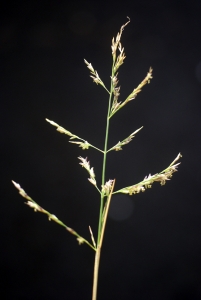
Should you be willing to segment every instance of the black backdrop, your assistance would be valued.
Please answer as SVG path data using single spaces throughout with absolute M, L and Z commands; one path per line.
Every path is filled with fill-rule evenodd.
M 102 156 L 92 149 L 85 151 L 68 143 L 68 137 L 58 133 L 44 119 L 51 119 L 100 148 L 103 148 L 107 105 L 107 94 L 100 86 L 96 86 L 89 77 L 89 73 L 83 61 L 84 58 L 90 61 L 108 87 L 110 81 L 111 61 L 111 40 L 126 21 L 126 15 L 132 19 L 123 34 L 122 41 L 127 57 L 119 75 L 122 101 L 145 76 L 150 66 L 153 66 L 153 80 L 140 94 L 111 120 L 110 147 L 143 125 L 143 129 L 123 151 L 108 154 L 107 179 L 116 178 L 116 188 L 134 184 L 143 179 L 145 175 L 153 174 L 162 170 L 181 152 L 183 156 L 179 170 L 163 188 L 157 182 L 150 190 L 135 196 L 114 197 L 107 225 L 101 260 L 99 287 L 99 299 L 164 299 L 201 299 L 200 281 L 201 277 L 201 201 L 199 192 L 201 81 L 201 12 L 200 1 L 140 1 L 102 2 L 93 1 L 27 1 L 22 4 L 6 2 L 1 9 L 0 43 L 1 79 L 1 176 L 1 280 L 5 299 L 90 299 L 94 253 L 86 245 L 78 246 L 76 239 L 55 223 L 47 221 L 47 217 L 28 208 L 11 183 L 11 178 L 19 183 L 32 198 L 86 238 L 90 239 L 88 225 L 96 232 L 99 203 L 98 193 L 87 180 L 87 172 L 79 166 L 77 156 L 88 157 L 95 170 L 97 179 L 100 184 Z

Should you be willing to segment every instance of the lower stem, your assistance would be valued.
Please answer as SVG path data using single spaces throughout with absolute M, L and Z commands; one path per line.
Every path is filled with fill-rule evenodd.
M 100 260 L 101 248 L 102 247 L 98 246 L 96 251 L 94 263 L 94 270 L 93 285 L 92 296 L 92 300 L 96 300 L 97 298 L 97 292 L 98 282 L 99 266 Z
M 110 193 L 107 198 L 107 203 L 106 201 L 104 216 L 102 216 L 103 218 L 101 230 L 100 234 L 100 238 L 97 245 L 95 257 L 94 264 L 94 270 L 93 281 L 92 300 L 97 300 L 97 295 L 98 279 L 99 269 L 100 259 L 101 249 L 103 241 L 103 238 L 105 230 L 106 222 L 108 214 L 109 208 L 110 203 L 114 187 L 115 183 L 115 179 L 114 178 Z

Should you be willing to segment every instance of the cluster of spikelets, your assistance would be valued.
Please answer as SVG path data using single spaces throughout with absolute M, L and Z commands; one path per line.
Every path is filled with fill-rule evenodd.
M 151 188 L 153 183 L 156 182 L 160 182 L 161 185 L 165 185 L 166 181 L 171 179 L 173 173 L 177 171 L 177 167 L 178 167 L 180 163 L 176 163 L 175 165 L 175 162 L 177 162 L 181 156 L 180 152 L 175 159 L 170 165 L 170 166 L 161 172 L 153 175 L 149 174 L 148 176 L 145 176 L 144 180 L 140 182 L 137 184 L 127 187 L 124 188 L 118 191 L 119 192 L 131 195 L 134 194 L 138 193 L 143 192 L 148 188 Z
M 117 34 L 116 39 L 112 38 L 112 47 L 111 45 L 112 51 L 113 63 L 111 80 L 112 82 L 112 88 L 113 100 L 110 112 L 109 118 L 110 118 L 120 109 L 124 106 L 130 101 L 136 98 L 137 94 L 141 91 L 142 87 L 148 83 L 150 83 L 150 79 L 153 79 L 152 74 L 153 68 L 152 70 L 151 66 L 146 76 L 143 80 L 128 96 L 123 102 L 118 102 L 118 99 L 120 95 L 120 86 L 118 86 L 118 75 L 117 71 L 122 64 L 123 64 L 126 57 L 125 54 L 124 49 L 120 41 L 121 39 L 122 33 L 124 29 L 130 21 L 130 18 L 129 21 L 121 27 L 120 32 Z M 92 64 L 84 60 L 91 74 L 90 76 L 96 84 L 100 84 L 110 95 L 110 91 L 108 90 L 96 71 L 93 67 Z M 118 57 L 117 55 L 117 48 L 119 52 L 119 53 Z
M 26 200 L 25 204 L 29 206 L 30 208 L 34 209 L 35 212 L 40 212 L 47 215 L 49 221 L 53 221 L 62 226 L 69 232 L 77 237 L 77 240 L 79 244 L 81 244 L 85 242 L 88 245 L 93 249 L 95 250 L 95 247 L 85 239 L 81 236 L 73 229 L 69 227 L 66 225 L 53 214 L 52 214 L 43 208 L 39 205 L 23 190 L 19 184 L 14 181 L 12 181 L 12 182 L 18 191 L 21 196 L 26 199 Z

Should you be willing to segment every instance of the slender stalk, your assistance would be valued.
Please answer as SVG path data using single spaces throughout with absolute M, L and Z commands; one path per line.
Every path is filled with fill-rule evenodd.
M 103 153 L 105 152 L 100 149 L 96 147 L 91 144 L 89 144 L 90 146 L 91 147 Z
M 105 196 L 102 192 L 101 194 L 100 208 L 99 215 L 98 233 L 97 242 L 97 247 L 95 256 L 94 267 L 93 287 L 92 296 L 92 300 L 96 300 L 97 295 L 98 279 L 99 267 L 101 250 L 103 238 L 105 227 L 107 216 L 108 211 L 105 211 L 104 220 L 103 219 L 104 198 Z M 104 152 L 103 156 L 102 177 L 102 187 L 105 183 L 105 175 L 106 167 L 107 149 L 109 130 L 109 123 L 110 119 L 109 118 L 111 106 L 113 84 L 111 79 L 110 93 L 108 107 L 107 117 L 106 130 L 105 137 Z M 112 192 L 114 187 L 114 183 L 113 181 L 113 186 L 111 191 L 108 197 L 107 205 L 109 209 L 110 198 L 111 200 Z M 113 78 L 114 70 L 114 64 L 113 62 L 112 69 L 112 77 L 110 78 Z
M 112 95 L 113 85 L 112 81 L 111 79 L 110 93 L 108 106 L 107 119 L 106 128 L 105 139 L 104 150 L 103 159 L 102 176 L 102 185 L 106 184 L 105 183 L 105 175 L 106 165 L 107 149 L 109 130 L 109 124 L 110 120 L 109 118 L 111 106 Z M 104 201 L 104 194 L 101 194 L 101 198 L 99 216 L 98 234 L 97 242 L 97 246 L 99 243 L 101 230 L 102 222 L 102 217 Z M 113 79 L 114 69 L 114 64 L 113 62 L 112 69 L 112 77 Z
M 97 298 L 97 297 L 98 277 L 100 260 L 101 251 L 105 229 L 109 207 L 111 200 L 112 195 L 115 183 L 115 179 L 113 182 L 112 188 L 108 197 L 105 210 L 104 217 L 102 223 L 102 224 L 99 243 L 96 250 L 94 265 L 94 270 L 93 285 L 92 296 L 92 300 L 96 300 Z

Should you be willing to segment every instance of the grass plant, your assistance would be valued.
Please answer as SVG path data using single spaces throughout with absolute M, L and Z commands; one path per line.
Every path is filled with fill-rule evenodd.
M 81 156 L 78 157 L 79 163 L 88 173 L 88 180 L 96 189 L 100 198 L 100 205 L 97 235 L 96 239 L 91 227 L 89 227 L 91 238 L 91 242 L 81 236 L 73 229 L 66 225 L 53 214 L 52 214 L 43 208 L 32 199 L 21 187 L 18 183 L 12 181 L 14 185 L 18 190 L 21 196 L 25 198 L 26 200 L 25 204 L 34 209 L 35 212 L 40 212 L 46 214 L 49 220 L 57 223 L 65 228 L 70 233 L 76 237 L 79 244 L 87 244 L 95 253 L 92 294 L 92 300 L 96 300 L 97 296 L 98 278 L 101 252 L 106 224 L 110 203 L 113 195 L 119 193 L 132 195 L 144 192 L 149 188 L 151 188 L 154 182 L 159 182 L 162 186 L 172 177 L 173 173 L 177 171 L 181 154 L 179 153 L 169 166 L 160 172 L 153 175 L 150 174 L 139 182 L 130 186 L 127 186 L 115 191 L 115 179 L 105 179 L 107 156 L 108 152 L 113 151 L 118 151 L 122 150 L 122 147 L 131 142 L 136 135 L 144 127 L 141 127 L 134 131 L 124 139 L 118 142 L 112 147 L 108 149 L 108 144 L 110 120 L 126 105 L 135 99 L 145 85 L 151 82 L 153 69 L 150 67 L 146 76 L 136 88 L 132 90 L 125 100 L 119 102 L 120 88 L 118 80 L 118 72 L 126 57 L 125 55 L 124 48 L 121 43 L 121 39 L 123 31 L 130 21 L 129 17 L 128 20 L 120 29 L 116 37 L 112 39 L 112 59 L 111 82 L 110 86 L 108 89 L 99 76 L 98 72 L 95 70 L 91 63 L 84 59 L 86 65 L 90 72 L 90 76 L 96 84 L 102 86 L 108 94 L 108 107 L 106 121 L 105 142 L 102 150 L 98 148 L 79 136 L 67 130 L 53 121 L 48 119 L 45 120 L 57 129 L 57 131 L 70 137 L 69 143 L 76 144 L 84 150 L 88 149 L 91 147 L 100 152 L 103 157 L 102 170 L 102 181 L 100 185 L 98 185 L 93 167 L 91 167 L 88 159 Z

